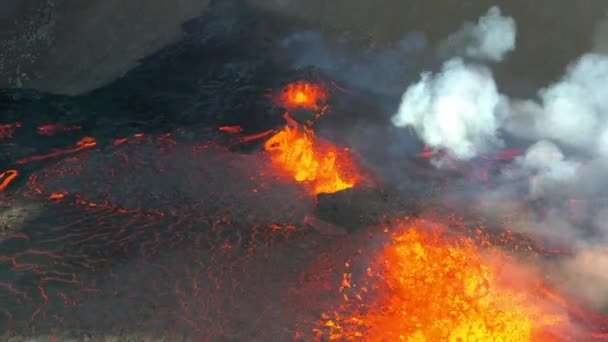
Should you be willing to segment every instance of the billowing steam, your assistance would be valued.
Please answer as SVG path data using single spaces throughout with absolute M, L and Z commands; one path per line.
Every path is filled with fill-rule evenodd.
M 536 99 L 513 99 L 499 93 L 488 63 L 501 61 L 515 46 L 515 24 L 514 19 L 502 16 L 499 9 L 494 6 L 475 24 L 467 24 L 458 32 L 447 38 L 439 47 L 440 54 L 455 56 L 445 62 L 442 69 L 436 75 L 425 71 L 418 82 L 407 88 L 393 122 L 394 126 L 411 128 L 431 148 L 444 151 L 453 158 L 468 160 L 516 139 L 529 142 L 527 150 L 501 173 L 496 182 L 498 186 L 491 190 L 478 186 L 471 187 L 468 196 L 486 203 L 497 200 L 520 204 L 520 208 L 529 207 L 532 202 L 537 209 L 519 229 L 533 235 L 564 241 L 580 250 L 560 268 L 566 289 L 576 293 L 581 281 L 589 280 L 579 296 L 592 298 L 598 303 L 608 304 L 608 293 L 605 289 L 605 273 L 597 272 L 598 267 L 605 264 L 608 257 L 608 212 L 602 203 L 608 196 L 608 184 L 605 180 L 608 168 L 608 62 L 606 38 L 608 34 L 608 25 L 601 25 L 595 38 L 596 48 L 580 57 L 567 67 L 561 79 L 538 91 Z M 521 191 L 522 181 L 526 185 L 527 191 Z M 501 209 L 491 208 L 493 215 Z M 511 204 L 510 209 L 519 206 Z
M 482 61 L 491 61 L 498 62 L 503 60 L 507 53 L 511 51 L 515 48 L 516 29 L 515 21 L 509 17 L 502 16 L 499 7 L 491 7 L 485 15 L 480 18 L 476 24 L 472 23 L 465 23 L 461 29 L 447 38 L 440 46 L 439 51 L 440 56 L 455 55 L 464 56 Z
M 496 115 L 501 99 L 496 86 L 489 70 L 483 66 L 466 64 L 462 59 L 454 58 L 445 63 L 441 72 L 436 75 L 424 73 L 419 82 L 409 87 L 404 95 L 397 114 L 393 119 L 393 123 L 399 127 L 408 126 L 413 127 L 421 138 L 432 147 L 446 150 L 451 154 L 459 158 L 468 159 L 476 155 L 476 148 L 486 148 L 501 142 L 496 136 L 498 125 Z
M 519 129 L 508 129 L 517 126 L 517 120 L 532 124 L 531 138 L 538 139 L 550 139 L 570 147 L 583 150 L 587 150 L 591 153 L 606 155 L 608 141 L 604 138 L 608 132 L 608 90 L 605 86 L 608 76 L 608 60 L 607 56 L 595 53 L 587 53 L 569 67 L 560 81 L 539 91 L 539 101 L 530 100 L 524 101 L 515 101 L 511 111 L 517 112 L 511 119 L 515 124 L 504 126 L 511 134 L 518 135 Z
M 505 101 L 498 91 L 490 70 L 482 64 L 466 63 L 460 56 L 447 61 L 439 74 L 424 73 L 419 81 L 408 88 L 404 95 L 397 114 L 393 117 L 393 122 L 397 127 L 412 126 L 420 137 L 433 148 L 445 150 L 457 158 L 469 159 L 475 156 L 477 151 L 500 145 L 501 141 L 496 134 L 500 125 L 499 116 L 501 104 Z M 467 24 L 458 32 L 448 38 L 441 48 L 445 51 L 451 50 L 462 52 L 464 56 L 481 60 L 499 61 L 515 47 L 515 24 L 512 18 L 503 17 L 497 7 L 493 7 L 478 21 L 477 25 Z M 467 44 L 459 51 L 455 47 L 464 42 Z

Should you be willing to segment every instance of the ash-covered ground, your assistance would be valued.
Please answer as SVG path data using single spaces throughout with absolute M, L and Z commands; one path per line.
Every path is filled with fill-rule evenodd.
M 118 81 L 83 96 L 65 97 L 24 90 L 5 90 L 0 93 L 3 129 L 0 135 L 2 168 L 19 172 L 0 194 L 0 328 L 5 338 L 94 339 L 108 336 L 145 339 L 233 341 L 310 340 L 321 314 L 341 301 L 339 286 L 348 261 L 376 238 L 370 226 L 380 226 L 396 218 L 429 214 L 449 218 L 453 209 L 439 194 L 449 183 L 459 181 L 470 172 L 437 170 L 425 159 L 414 156 L 424 144 L 386 124 L 399 103 L 399 92 L 419 73 L 425 54 L 414 55 L 423 42 L 415 34 L 377 60 L 371 52 L 352 63 L 335 68 L 307 66 L 295 69 L 292 56 L 311 35 L 290 35 L 300 28 L 235 5 L 214 6 L 207 14 L 184 25 L 185 38 L 150 57 Z M 350 147 L 368 178 L 364 184 L 338 193 L 313 196 L 274 167 L 262 147 L 263 139 L 241 139 L 283 126 L 283 110 L 272 102 L 272 93 L 291 81 L 302 79 L 325 83 L 330 93 L 329 109 L 315 127 L 319 136 Z M 391 79 L 370 89 L 361 86 L 360 80 L 379 81 L 382 77 L 369 73 L 360 78 L 339 77 L 342 71 L 399 65 Z M 482 219 L 473 209 L 458 227 L 474 234 Z M 506 249 L 542 250 L 525 237 L 503 243 Z M 219 131 L 217 127 L 238 125 L 244 130 L 240 136 Z M 483 222 L 496 228 L 496 240 L 501 241 L 500 222 Z M 344 43 L 342 54 L 353 46 Z M 561 256 L 545 252 L 550 259 Z

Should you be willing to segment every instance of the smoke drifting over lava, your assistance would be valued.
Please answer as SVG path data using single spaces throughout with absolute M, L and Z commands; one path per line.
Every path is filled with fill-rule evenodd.
M 524 217 L 513 228 L 547 241 L 559 241 L 575 247 L 575 255 L 557 272 L 566 278 L 579 279 L 566 285 L 571 292 L 576 293 L 581 279 L 593 279 L 582 293 L 593 293 L 593 302 L 608 303 L 608 297 L 603 289 L 605 281 L 596 271 L 597 265 L 589 265 L 589 259 L 603 260 L 606 256 L 605 250 L 608 227 L 604 219 L 606 211 L 604 201 L 608 194 L 603 178 L 608 170 L 608 91 L 605 86 L 608 82 L 608 56 L 602 53 L 605 29 L 600 25 L 596 38 L 596 49 L 583 55 L 568 66 L 560 79 L 539 90 L 535 98 L 527 99 L 510 98 L 499 91 L 488 62 L 498 62 L 515 48 L 515 20 L 501 15 L 499 8 L 493 8 L 474 25 L 468 24 L 447 39 L 439 49 L 442 55 L 449 51 L 457 57 L 449 58 L 438 73 L 423 72 L 419 80 L 407 88 L 393 122 L 395 126 L 412 128 L 419 137 L 434 150 L 446 152 L 450 159 L 475 161 L 500 147 L 510 148 L 511 142 L 524 143 L 527 147 L 522 155 L 502 169 L 494 179 L 494 187 L 469 183 L 446 195 L 452 199 L 467 198 L 469 207 L 473 203 L 483 204 L 486 213 L 497 217 L 513 210 L 519 211 Z M 441 168 L 447 155 L 438 154 L 435 164 Z

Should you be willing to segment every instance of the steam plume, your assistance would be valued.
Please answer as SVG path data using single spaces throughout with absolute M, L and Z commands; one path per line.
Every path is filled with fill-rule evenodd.
M 501 99 L 490 71 L 482 66 L 465 64 L 460 58 L 450 60 L 444 64 L 441 73 L 435 75 L 424 73 L 419 82 L 409 87 L 403 96 L 398 112 L 393 118 L 393 122 L 397 127 L 411 126 L 427 144 L 435 148 L 444 149 L 454 156 L 464 159 L 472 158 L 476 153 L 475 148 L 484 148 L 501 142 L 496 136 L 498 125 L 496 115 Z
M 419 81 L 407 88 L 392 123 L 396 126 L 412 128 L 423 141 L 434 149 L 444 151 L 454 158 L 468 160 L 516 139 L 529 142 L 527 150 L 504 169 L 495 179 L 498 186 L 490 190 L 482 186 L 469 184 L 467 199 L 475 198 L 480 202 L 507 200 L 510 204 L 508 209 L 529 208 L 532 203 L 537 210 L 527 216 L 527 220 L 515 229 L 550 240 L 565 241 L 579 251 L 556 269 L 565 279 L 562 285 L 564 289 L 586 299 L 594 298 L 597 304 L 608 304 L 608 294 L 601 280 L 606 280 L 589 261 L 594 259 L 604 263 L 608 256 L 608 209 L 600 202 L 608 196 L 608 184 L 604 181 L 608 170 L 608 61 L 607 51 L 608 24 L 602 22 L 595 37 L 596 47 L 570 64 L 558 81 L 539 90 L 535 99 L 516 99 L 500 94 L 487 63 L 501 61 L 515 46 L 515 23 L 513 19 L 501 16 L 499 8 L 493 7 L 475 24 L 465 24 L 461 30 L 447 38 L 440 46 L 440 53 L 457 55 L 446 62 L 437 74 L 423 73 Z M 577 288 L 581 279 L 594 279 L 580 292 Z M 492 214 L 498 214 L 500 204 L 492 207 Z M 527 191 L 520 191 L 524 183 Z
M 570 185 L 574 182 L 582 186 L 572 186 L 572 191 L 582 195 L 589 195 L 589 191 L 598 191 L 591 185 L 606 167 L 605 159 L 608 155 L 608 89 L 604 86 L 608 81 L 608 56 L 593 51 L 582 56 L 567 68 L 563 77 L 557 82 L 539 90 L 537 99 L 511 99 L 499 93 L 489 67 L 481 63 L 479 57 L 484 56 L 488 60 L 498 60 L 514 47 L 516 29 L 513 18 L 501 17 L 499 8 L 493 7 L 474 25 L 468 24 L 450 38 L 449 42 L 466 42 L 461 49 L 473 57 L 478 57 L 476 62 L 466 62 L 459 57 L 448 60 L 438 74 L 423 73 L 419 81 L 405 91 L 397 113 L 392 119 L 395 126 L 412 128 L 423 141 L 435 149 L 442 150 L 459 159 L 472 159 L 480 153 L 502 145 L 505 137 L 529 139 L 532 143 L 526 154 L 514 163 L 509 176 L 517 175 L 534 176 L 530 182 L 530 198 L 537 198 L 550 189 Z M 498 37 L 510 37 L 498 43 L 491 43 Z M 455 39 L 464 36 L 477 37 L 476 39 Z M 603 42 L 599 34 L 595 42 Z
M 512 51 L 515 47 L 516 27 L 514 19 L 510 17 L 503 16 L 499 8 L 495 6 L 489 9 L 487 13 L 479 19 L 477 23 L 465 23 L 461 29 L 444 40 L 440 45 L 439 52 L 440 56 L 451 55 L 465 56 L 477 60 L 498 62 L 503 60 L 507 53 Z
M 436 149 L 442 149 L 460 159 L 470 159 L 476 155 L 476 150 L 482 150 L 502 144 L 497 132 L 500 124 L 499 114 L 503 97 L 499 94 L 491 72 L 486 66 L 479 64 L 468 64 L 462 59 L 458 57 L 447 60 L 439 74 L 423 73 L 420 80 L 408 88 L 403 97 L 398 112 L 393 118 L 393 122 L 397 127 L 411 126 L 427 144 Z M 514 49 L 516 29 L 513 18 L 502 16 L 499 8 L 493 6 L 475 25 L 467 24 L 458 32 L 448 38 L 441 47 L 442 51 L 453 50 L 467 56 L 479 60 L 500 61 L 506 54 Z M 456 47 L 460 46 L 465 43 L 459 51 Z

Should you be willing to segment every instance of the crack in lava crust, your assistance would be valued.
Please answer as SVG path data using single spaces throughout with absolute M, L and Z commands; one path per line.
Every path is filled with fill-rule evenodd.
M 268 167 L 269 161 L 264 154 L 243 155 L 230 153 L 211 144 L 193 145 L 177 144 L 169 139 L 142 138 L 105 150 L 90 150 L 63 160 L 31 175 L 27 184 L 12 196 L 40 204 L 42 208 L 39 216 L 24 223 L 20 230 L 0 240 L 0 300 L 5 304 L 0 311 L 0 325 L 3 331 L 22 334 L 52 334 L 106 333 L 122 331 L 193 336 L 206 339 L 233 338 L 243 333 L 247 336 L 292 336 L 292 330 L 248 320 L 258 314 L 276 315 L 277 325 L 286 324 L 287 315 L 277 312 L 289 310 L 285 303 L 291 279 L 298 278 L 297 257 L 289 253 L 320 243 L 311 238 L 317 233 L 302 226 L 305 215 L 313 211 L 313 199 L 296 184 L 285 182 Z M 274 250 L 286 244 L 290 245 L 278 260 Z M 303 251 L 301 261 L 311 256 Z

